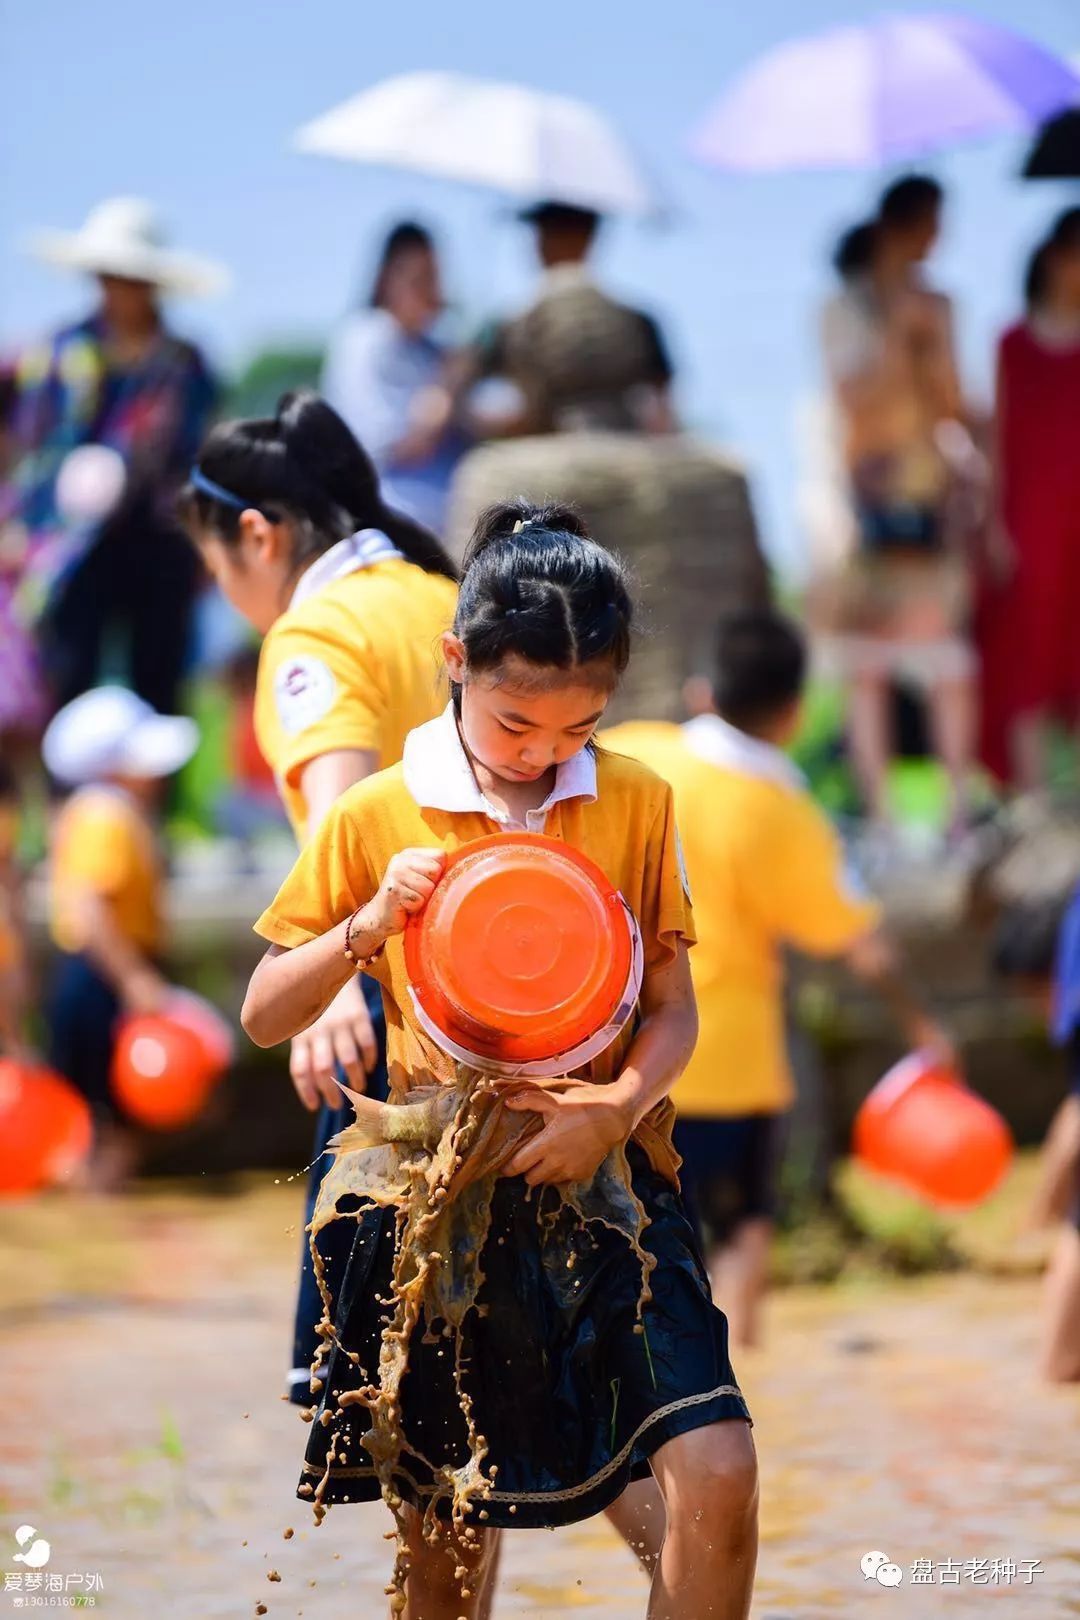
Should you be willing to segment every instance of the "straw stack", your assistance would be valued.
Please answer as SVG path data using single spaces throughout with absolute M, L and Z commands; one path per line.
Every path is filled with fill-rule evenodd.
M 611 711 L 612 721 L 627 717 L 670 719 L 681 718 L 680 689 L 686 677 L 710 671 L 716 623 L 730 611 L 769 600 L 769 582 L 760 550 L 745 472 L 737 464 L 712 447 L 682 436 L 645 438 L 634 435 L 584 432 L 495 442 L 474 450 L 460 465 L 451 494 L 448 541 L 459 559 L 477 514 L 488 504 L 519 495 L 535 501 L 569 501 L 579 509 L 597 540 L 619 552 L 633 572 L 641 617 L 633 661 Z

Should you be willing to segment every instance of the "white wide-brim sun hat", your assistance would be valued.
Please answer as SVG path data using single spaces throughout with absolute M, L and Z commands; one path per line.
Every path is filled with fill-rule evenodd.
M 81 228 L 73 232 L 46 230 L 34 232 L 27 240 L 27 249 L 41 260 L 68 269 L 96 275 L 109 275 L 153 284 L 165 292 L 186 296 L 206 296 L 226 289 L 231 278 L 224 266 L 211 260 L 174 250 L 169 245 L 161 220 L 151 204 L 140 198 L 120 197 L 104 201 L 91 211 Z
M 189 717 L 161 715 L 134 693 L 118 686 L 105 686 L 86 692 L 61 709 L 47 728 L 42 743 L 43 760 L 52 777 L 75 788 L 116 774 L 152 779 L 165 778 L 181 768 L 194 754 L 199 740 L 198 725 Z

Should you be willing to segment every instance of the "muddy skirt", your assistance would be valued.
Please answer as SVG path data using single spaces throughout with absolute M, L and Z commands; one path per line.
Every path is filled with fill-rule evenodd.
M 640 1332 L 641 1263 L 622 1234 L 594 1223 L 586 1227 L 551 1189 L 530 1189 L 522 1177 L 502 1178 L 495 1188 L 490 1233 L 480 1261 L 486 1278 L 462 1330 L 463 1384 L 474 1405 L 475 1426 L 489 1447 L 484 1467 L 497 1466 L 494 1492 L 472 1504 L 491 1527 L 544 1527 L 588 1519 L 616 1500 L 631 1480 L 648 1475 L 650 1454 L 683 1432 L 721 1420 L 750 1418 L 729 1361 L 726 1317 L 712 1305 L 697 1242 L 678 1194 L 632 1143 L 629 1150 L 633 1187 L 649 1218 L 642 1242 L 656 1260 Z M 387 1320 L 395 1235 L 394 1212 L 374 1208 L 361 1215 L 335 1316 L 339 1347 L 330 1354 L 325 1392 L 311 1427 L 298 1495 L 334 1504 L 375 1500 L 381 1494 L 362 1438 L 370 1423 L 364 1406 L 350 1403 L 339 1413 L 338 1397 L 377 1378 L 381 1335 Z M 444 1337 L 425 1344 L 423 1318 L 413 1336 L 402 1391 L 403 1428 L 408 1444 L 394 1482 L 403 1497 L 422 1510 L 431 1497 L 432 1475 L 422 1458 L 437 1466 L 463 1467 L 468 1457 L 466 1429 L 454 1383 L 454 1344 Z M 359 1368 L 344 1351 L 359 1355 Z

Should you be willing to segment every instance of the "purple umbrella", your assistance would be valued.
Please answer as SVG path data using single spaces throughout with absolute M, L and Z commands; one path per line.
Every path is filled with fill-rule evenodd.
M 690 142 L 694 154 L 707 164 L 732 172 L 757 173 L 811 169 L 878 168 L 972 137 L 1033 126 L 1078 99 L 1080 80 L 1065 61 L 1021 35 L 965 13 L 883 14 L 864 24 L 842 27 L 780 45 L 747 69 L 709 114 Z

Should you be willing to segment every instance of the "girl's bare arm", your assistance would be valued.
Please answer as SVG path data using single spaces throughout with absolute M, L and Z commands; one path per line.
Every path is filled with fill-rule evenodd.
M 272 1047 L 306 1029 L 317 1019 L 357 970 L 345 953 L 348 918 L 320 937 L 292 949 L 271 945 L 253 973 L 241 1013 L 241 1024 L 252 1041 L 260 1047 Z M 383 941 L 366 932 L 359 917 L 351 934 L 352 949 L 359 957 L 374 951 Z
M 432 892 L 445 863 L 445 852 L 429 849 L 405 849 L 390 860 L 376 895 L 351 919 L 344 919 L 316 938 L 290 950 L 273 944 L 254 971 L 241 1013 L 242 1026 L 255 1044 L 268 1048 L 294 1036 L 316 1020 L 357 970 L 345 947 L 357 958 L 374 956 L 390 936 L 402 932 L 409 915 L 421 909 Z
M 641 994 L 642 1020 L 621 1072 L 611 1086 L 626 1109 L 630 1131 L 667 1095 L 690 1061 L 697 1039 L 698 1019 L 687 946 L 680 941 L 674 960 L 646 975 Z

